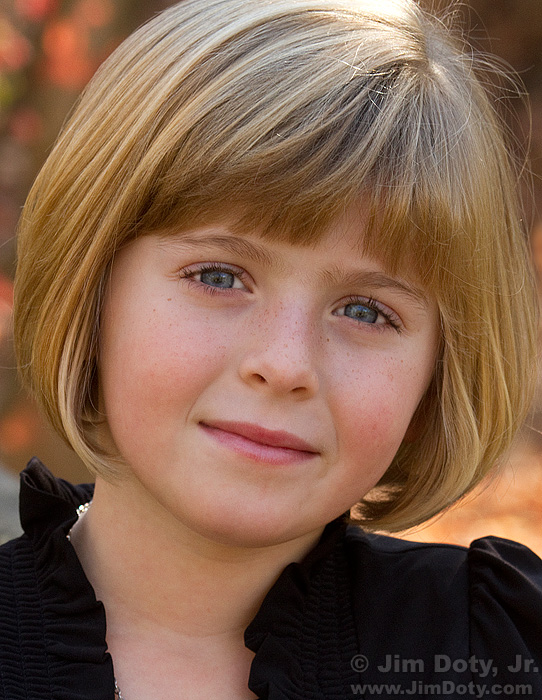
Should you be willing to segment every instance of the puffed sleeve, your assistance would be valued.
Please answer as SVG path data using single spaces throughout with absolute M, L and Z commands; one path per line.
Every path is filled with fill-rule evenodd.
M 542 560 L 529 549 L 518 543 L 494 537 L 486 537 L 473 542 L 468 552 L 470 603 L 470 640 L 472 665 L 480 684 L 485 684 L 485 697 L 527 697 L 542 699 Z

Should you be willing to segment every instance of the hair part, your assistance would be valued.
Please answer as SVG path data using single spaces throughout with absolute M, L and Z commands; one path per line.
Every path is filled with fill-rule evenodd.
M 419 437 L 403 445 L 378 487 L 360 504 L 359 519 L 367 528 L 406 529 L 428 518 L 472 488 L 505 453 L 531 402 L 535 374 L 536 300 L 517 200 L 516 182 L 498 116 L 475 74 L 475 60 L 460 38 L 410 0 L 273 0 L 250 4 L 240 0 L 185 0 L 162 13 L 126 40 L 99 70 L 82 97 L 30 193 L 20 222 L 15 304 L 15 341 L 21 372 L 54 426 L 91 470 L 112 477 L 117 459 L 100 441 L 97 381 L 100 311 L 115 251 L 138 236 L 157 231 L 176 231 L 236 211 L 238 229 L 301 245 L 314 245 L 330 223 L 356 201 L 368 223 L 359 234 L 365 252 L 420 282 L 437 297 L 442 327 L 442 350 L 431 387 L 418 410 Z

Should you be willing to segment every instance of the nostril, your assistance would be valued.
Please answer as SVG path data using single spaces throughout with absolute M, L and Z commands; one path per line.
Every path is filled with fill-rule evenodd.
M 303 360 L 290 358 L 286 355 L 276 354 L 272 357 L 270 352 L 262 353 L 249 353 L 241 359 L 238 369 L 239 375 L 244 382 L 248 382 L 252 387 L 277 393 L 294 392 L 297 397 L 301 397 L 307 394 L 313 394 L 318 389 L 318 382 L 316 370 L 309 358 Z

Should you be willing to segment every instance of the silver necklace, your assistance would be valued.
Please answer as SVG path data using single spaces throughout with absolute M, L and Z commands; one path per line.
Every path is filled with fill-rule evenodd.
M 76 509 L 77 519 L 72 527 L 67 534 L 66 537 L 71 542 L 71 534 L 74 526 L 79 520 L 88 510 L 92 502 L 92 500 L 81 505 Z
M 80 519 L 88 510 L 92 502 L 90 501 L 80 505 L 76 510 L 77 518 L 75 525 Z M 116 679 L 114 679 L 114 695 L 117 700 L 124 700 L 122 693 Z M 73 525 L 65 537 L 71 542 L 71 536 L 72 530 L 74 526 Z

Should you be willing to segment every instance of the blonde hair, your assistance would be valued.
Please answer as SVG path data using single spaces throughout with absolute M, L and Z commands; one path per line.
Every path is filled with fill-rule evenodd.
M 534 289 L 516 196 L 516 184 L 500 122 L 473 69 L 473 57 L 442 23 L 426 14 L 412 0 L 186 0 L 162 13 L 125 41 L 100 69 L 87 88 L 30 193 L 20 223 L 15 305 L 16 346 L 22 375 L 40 401 L 54 427 L 92 470 L 110 478 L 116 463 L 97 438 L 96 394 L 100 307 L 115 251 L 136 237 L 155 230 L 179 229 L 220 211 L 240 211 L 239 227 L 298 244 L 310 244 L 351 203 L 359 200 L 370 220 L 362 242 L 367 253 L 421 281 L 437 298 L 442 323 L 442 350 L 431 387 L 418 409 L 419 437 L 402 446 L 379 486 L 360 505 L 359 520 L 370 528 L 405 529 L 440 511 L 475 485 L 506 451 L 529 406 L 534 383 L 536 318 Z

